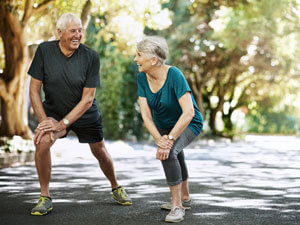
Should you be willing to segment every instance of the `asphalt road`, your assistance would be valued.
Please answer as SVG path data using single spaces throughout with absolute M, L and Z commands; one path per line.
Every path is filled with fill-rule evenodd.
M 109 184 L 98 168 L 97 162 L 93 158 L 86 147 L 73 140 L 59 142 L 53 152 L 53 165 L 51 186 L 54 209 L 52 213 L 46 216 L 31 216 L 30 211 L 39 196 L 39 187 L 34 165 L 0 169 L 0 225 L 7 225 L 99 225 L 146 225 L 165 224 L 164 219 L 168 212 L 160 209 L 159 205 L 170 200 L 170 194 L 165 182 L 160 162 L 154 159 L 153 147 L 141 145 L 132 145 L 121 142 L 111 142 L 107 144 L 113 158 L 119 183 L 125 187 L 133 200 L 133 206 L 120 206 L 112 199 Z M 192 210 L 186 212 L 185 220 L 179 224 L 194 225 L 293 225 L 300 224 L 300 146 L 297 138 L 293 146 L 290 139 L 284 141 L 276 142 L 274 147 L 274 140 L 262 139 L 240 143 L 195 143 L 186 150 L 187 163 L 190 170 L 190 190 L 193 202 Z

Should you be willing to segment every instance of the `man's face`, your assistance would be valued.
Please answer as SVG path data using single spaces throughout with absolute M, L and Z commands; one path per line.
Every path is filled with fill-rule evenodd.
M 66 28 L 63 32 L 59 30 L 60 41 L 61 46 L 70 51 L 74 51 L 79 47 L 81 38 L 82 38 L 82 27 L 81 23 L 77 23 L 73 21 L 69 24 L 67 24 Z

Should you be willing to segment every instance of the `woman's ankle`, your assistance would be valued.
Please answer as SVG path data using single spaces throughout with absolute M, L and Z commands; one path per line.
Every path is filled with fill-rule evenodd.
M 182 196 L 181 200 L 184 201 L 189 201 L 190 200 L 190 196 L 188 195 L 184 196 Z

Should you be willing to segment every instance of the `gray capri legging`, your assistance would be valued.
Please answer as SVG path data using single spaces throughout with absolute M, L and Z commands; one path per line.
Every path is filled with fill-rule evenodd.
M 168 159 L 166 160 L 161 161 L 163 166 L 168 186 L 174 186 L 188 179 L 188 172 L 185 160 L 183 149 L 184 148 L 188 145 L 194 140 L 196 136 L 190 128 L 186 128 L 180 136 L 174 143 L 173 147 L 170 151 Z M 162 135 L 169 134 L 170 130 L 163 130 L 159 129 L 160 134 Z

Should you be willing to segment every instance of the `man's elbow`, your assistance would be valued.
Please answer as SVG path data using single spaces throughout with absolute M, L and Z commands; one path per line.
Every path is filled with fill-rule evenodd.
M 85 99 L 84 104 L 86 107 L 86 108 L 90 108 L 92 106 L 93 102 L 93 98 L 87 98 L 89 99 Z
M 36 96 L 39 96 L 39 93 L 35 90 L 31 88 L 29 90 L 29 96 L 31 100 Z

